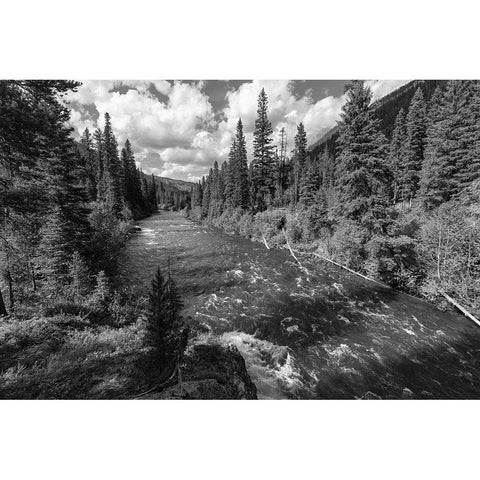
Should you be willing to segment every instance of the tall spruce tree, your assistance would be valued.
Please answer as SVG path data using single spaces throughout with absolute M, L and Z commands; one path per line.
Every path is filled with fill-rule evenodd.
M 424 150 L 427 124 L 426 111 L 426 105 L 422 91 L 419 87 L 416 91 L 410 103 L 406 120 L 407 139 L 405 161 L 401 169 L 400 190 L 400 194 L 403 201 L 408 201 L 410 205 L 417 192 L 419 185 L 419 177 L 423 162 L 424 156 Z
M 83 168 L 84 176 L 84 182 L 88 195 L 89 200 L 92 201 L 96 200 L 97 194 L 96 164 L 95 153 L 93 145 L 93 138 L 88 128 L 86 128 L 82 135 L 79 145 L 78 152 L 78 158 Z
M 244 209 L 248 209 L 249 191 L 249 185 L 248 166 L 246 144 L 243 128 L 243 124 L 241 119 L 239 119 L 237 124 L 235 141 L 236 143 L 235 154 L 234 183 L 234 206 Z
M 218 162 L 215 160 L 211 178 L 210 189 L 209 214 L 210 217 L 216 217 L 220 215 L 222 206 L 221 201 L 221 194 L 222 188 L 220 174 L 218 166 Z
M 306 132 L 303 123 L 299 123 L 297 127 L 297 132 L 294 138 L 293 167 L 293 172 L 292 170 L 293 177 L 292 181 L 293 187 L 293 203 L 295 204 L 298 202 L 300 193 L 300 186 L 302 174 L 305 169 L 305 165 L 307 161 L 307 141 Z
M 123 169 L 120 163 L 118 152 L 118 145 L 111 126 L 111 119 L 109 114 L 105 112 L 105 124 L 103 132 L 104 166 L 104 174 L 106 186 L 106 202 L 116 215 L 120 215 L 123 205 Z
M 307 159 L 303 166 L 303 170 L 304 172 L 301 178 L 300 187 L 300 196 L 299 200 L 302 205 L 309 206 L 313 205 L 316 201 L 318 197 L 318 193 L 320 189 L 321 181 L 320 174 L 317 162 L 313 162 Z
M 211 194 L 212 184 L 213 171 L 214 170 L 210 169 L 209 174 L 205 180 L 205 184 L 203 188 L 202 205 L 202 215 L 203 217 L 207 217 L 209 213 L 210 209 Z
M 251 164 L 252 196 L 254 210 L 264 210 L 274 197 L 275 181 L 275 165 L 273 140 L 271 136 L 273 132 L 271 124 L 268 118 L 268 99 L 263 87 L 258 98 L 257 118 L 255 122 L 253 159 Z
M 228 159 L 228 167 L 226 172 L 225 191 L 225 202 L 227 207 L 236 207 L 235 191 L 236 187 L 235 184 L 236 180 L 237 158 L 237 146 L 235 138 L 232 142 L 229 152 Z
M 397 115 L 390 144 L 389 157 L 389 164 L 392 174 L 393 185 L 392 186 L 393 203 L 396 204 L 399 199 L 399 192 L 403 176 L 403 169 L 407 163 L 406 159 L 407 151 L 406 145 L 407 139 L 406 119 L 404 110 L 401 108 Z
M 339 216 L 356 221 L 364 225 L 372 231 L 383 232 L 387 216 L 388 192 L 388 186 L 390 182 L 390 173 L 387 166 L 387 144 L 384 135 L 380 132 L 379 121 L 370 107 L 372 95 L 371 90 L 361 81 L 354 81 L 346 85 L 347 100 L 342 109 L 342 120 L 338 142 L 339 149 L 337 179 L 338 201 L 336 209 Z

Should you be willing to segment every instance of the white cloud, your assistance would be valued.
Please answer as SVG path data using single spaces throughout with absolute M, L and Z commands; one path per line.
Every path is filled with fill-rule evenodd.
M 257 100 L 261 88 L 265 88 L 269 102 L 269 116 L 277 143 L 280 129 L 284 127 L 287 133 L 288 153 L 293 149 L 293 140 L 298 122 L 304 122 L 309 144 L 315 141 L 339 120 L 345 97 L 328 96 L 316 102 L 312 100 L 310 91 L 299 97 L 294 94 L 292 82 L 285 80 L 244 82 L 237 88 L 226 93 L 226 107 L 216 115 L 204 90 L 206 83 L 131 80 L 127 81 L 110 81 L 85 81 L 76 93 L 69 94 L 72 109 L 71 123 L 80 135 L 87 126 L 91 131 L 103 126 L 105 112 L 111 113 L 112 126 L 120 144 L 129 138 L 135 150 L 137 162 L 146 172 L 190 180 L 195 180 L 207 173 L 214 160 L 218 160 L 220 164 L 226 159 L 238 120 L 242 118 L 250 162 L 252 154 L 254 125 L 257 113 Z M 406 81 L 367 81 L 376 100 L 402 85 Z

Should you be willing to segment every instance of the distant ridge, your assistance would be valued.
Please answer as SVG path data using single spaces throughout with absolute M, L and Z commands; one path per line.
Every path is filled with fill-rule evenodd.
M 402 107 L 407 112 L 409 103 L 417 88 L 421 88 L 426 100 L 430 99 L 438 84 L 442 87 L 447 83 L 443 80 L 413 80 L 391 92 L 380 99 L 375 101 L 372 106 L 380 119 L 382 130 L 389 138 L 391 134 L 397 114 Z M 339 132 L 339 124 L 337 124 L 316 141 L 307 148 L 312 156 L 318 155 L 323 148 L 325 144 L 329 145 L 334 143 Z
M 154 175 L 155 181 L 157 185 L 162 185 L 167 190 L 186 192 L 190 192 L 192 188 L 193 188 L 195 184 L 187 181 Z M 145 177 L 151 178 L 151 174 L 147 174 L 142 172 Z

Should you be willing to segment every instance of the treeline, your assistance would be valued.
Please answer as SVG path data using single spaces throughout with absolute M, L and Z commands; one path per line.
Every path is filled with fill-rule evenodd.
M 109 115 L 105 114 L 105 127 L 91 135 L 87 129 L 78 143 L 72 138 L 72 129 L 67 126 L 69 111 L 62 99 L 68 91 L 76 88 L 80 83 L 68 81 L 1 81 L 0 86 L 0 273 L 8 292 L 6 300 L 0 289 L 0 315 L 13 312 L 17 303 L 51 300 L 89 290 L 93 287 L 101 272 L 111 273 L 115 266 L 115 258 L 128 232 L 128 220 L 148 215 L 156 209 L 156 186 L 154 182 L 140 181 L 140 173 L 136 167 L 132 148 L 128 139 L 119 155 L 117 141 L 113 133 Z
M 440 289 L 449 292 L 474 308 L 480 307 L 479 268 L 480 241 L 477 234 L 478 212 L 476 201 L 478 196 L 480 167 L 480 83 L 476 81 L 440 81 L 428 101 L 418 87 L 407 108 L 399 111 L 390 139 L 384 134 L 372 103 L 372 92 L 360 80 L 346 84 L 347 100 L 343 108 L 334 150 L 328 142 L 322 152 L 313 155 L 308 151 L 305 127 L 299 123 L 291 152 L 288 156 L 284 132 L 280 132 L 279 143 L 274 145 L 272 128 L 267 116 L 267 98 L 263 89 L 259 95 L 252 158 L 248 166 L 242 123 L 239 121 L 228 159 L 220 168 L 216 162 L 207 177 L 196 185 L 192 201 L 193 215 L 225 228 L 249 235 L 262 235 L 282 244 L 284 228 L 293 242 L 314 244 L 323 254 L 337 259 L 350 267 L 405 290 L 434 298 Z
M 184 208 L 190 209 L 191 205 L 191 191 L 188 189 L 181 189 L 162 180 L 162 178 L 152 176 L 152 181 L 155 181 L 157 185 L 157 203 L 160 209 L 176 211 L 186 209 Z M 169 180 L 170 181 L 175 182 L 175 180 Z

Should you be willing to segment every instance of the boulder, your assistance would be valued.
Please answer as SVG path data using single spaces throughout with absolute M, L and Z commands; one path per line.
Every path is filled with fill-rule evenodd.
M 247 371 L 244 359 L 236 347 L 232 345 L 225 346 L 218 344 L 197 344 L 187 352 L 184 364 L 181 369 L 182 383 L 170 387 L 157 394 L 147 397 L 161 399 L 257 399 L 257 390 Z

